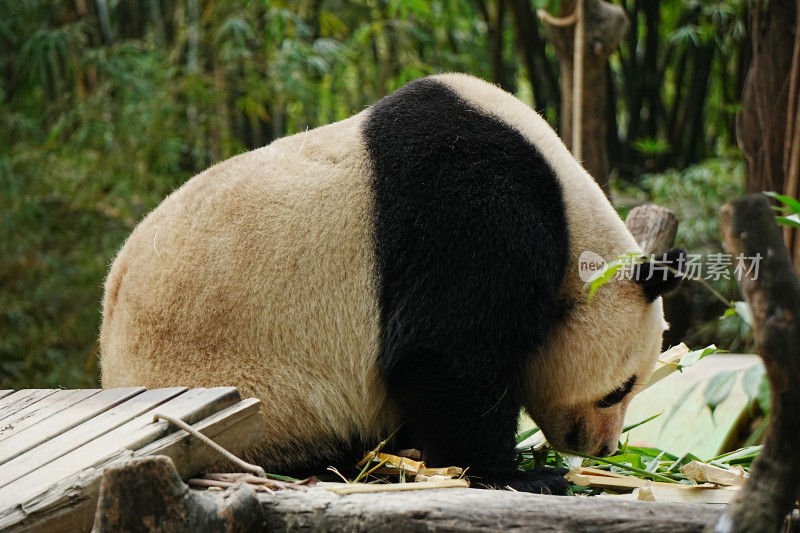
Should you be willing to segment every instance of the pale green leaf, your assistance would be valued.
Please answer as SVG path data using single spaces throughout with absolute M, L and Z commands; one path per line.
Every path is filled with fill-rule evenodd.
M 707 406 L 710 410 L 713 418 L 713 414 L 718 405 L 728 398 L 736 382 L 737 372 L 728 370 L 720 372 L 711 378 L 704 389 L 703 395 Z
M 744 391 L 750 401 L 757 399 L 759 392 L 761 381 L 765 373 L 765 367 L 761 364 L 754 364 L 744 373 L 742 381 Z
M 676 368 L 680 371 L 694 365 L 702 359 L 714 353 L 721 351 L 713 344 L 701 349 L 692 351 L 687 354 L 681 359 Z
M 753 324 L 752 319 L 752 315 L 749 307 L 747 303 L 743 301 L 735 301 L 734 304 L 734 308 L 736 312 L 742 319 L 747 325 L 752 327 Z

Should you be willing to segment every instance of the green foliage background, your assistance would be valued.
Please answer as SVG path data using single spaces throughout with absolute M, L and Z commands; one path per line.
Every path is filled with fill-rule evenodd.
M 242 0 L 72 0 L 0 0 L 0 388 L 43 387 L 88 387 L 97 385 L 97 337 L 103 278 L 111 259 L 137 221 L 173 189 L 210 164 L 284 135 L 345 118 L 411 79 L 442 71 L 464 71 L 501 83 L 558 125 L 558 61 L 540 22 L 526 27 L 519 22 L 542 6 L 556 11 L 559 2 L 480 0 Z M 640 176 L 685 166 L 715 155 L 734 143 L 733 119 L 748 60 L 744 2 L 624 1 L 633 29 L 610 64 L 613 128 L 609 147 L 616 174 L 647 195 L 650 188 Z M 524 53 L 536 58 L 536 71 L 525 69 Z M 542 37 L 540 45 L 530 45 L 531 31 Z

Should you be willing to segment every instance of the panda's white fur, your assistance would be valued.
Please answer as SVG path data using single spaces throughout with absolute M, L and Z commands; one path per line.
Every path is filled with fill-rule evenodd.
M 269 146 L 225 160 L 200 174 L 172 194 L 139 224 L 113 263 L 106 284 L 101 335 L 101 369 L 104 388 L 137 385 L 151 387 L 236 385 L 244 396 L 263 399 L 268 430 L 263 445 L 270 458 L 269 469 L 293 468 L 306 450 L 287 442 L 313 442 L 315 447 L 344 434 L 363 434 L 366 439 L 381 439 L 398 426 L 399 418 L 389 405 L 376 368 L 379 328 L 372 245 L 368 162 L 358 132 L 364 113 L 344 121 L 276 141 Z
M 236 385 L 244 395 L 263 399 L 267 431 L 255 454 L 266 468 L 275 471 L 296 468 L 335 452 L 353 438 L 374 444 L 398 427 L 403 418 L 396 402 L 390 399 L 380 373 L 381 314 L 375 250 L 375 197 L 371 189 L 373 166 L 362 132 L 371 108 L 346 120 L 276 141 L 269 146 L 221 162 L 192 179 L 170 196 L 138 225 L 116 258 L 106 281 L 101 336 L 103 387 L 142 386 L 152 387 Z M 569 237 L 569 257 L 559 295 L 573 306 L 551 333 L 549 342 L 528 359 L 524 405 L 554 444 L 567 448 L 567 436 L 572 432 L 571 444 L 591 453 L 614 451 L 630 394 L 613 407 L 599 408 L 596 402 L 636 375 L 635 389 L 645 383 L 654 365 L 665 327 L 660 298 L 646 299 L 636 281 L 615 280 L 603 287 L 587 304 L 576 264 L 582 251 L 590 250 L 608 259 L 639 248 L 595 182 L 573 158 L 545 121 L 517 99 L 492 85 L 466 75 L 448 74 L 427 78 L 456 92 L 470 106 L 516 130 L 539 151 L 555 172 L 561 186 Z

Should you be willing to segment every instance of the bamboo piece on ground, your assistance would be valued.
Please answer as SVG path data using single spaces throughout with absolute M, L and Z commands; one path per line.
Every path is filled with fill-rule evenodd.
M 681 467 L 680 471 L 686 475 L 690 479 L 701 484 L 707 482 L 727 486 L 741 486 L 745 484 L 747 478 L 744 470 L 739 467 L 738 469 L 730 470 L 697 461 L 693 461 Z
M 451 479 L 453 480 L 432 481 L 421 483 L 408 483 L 386 484 L 374 485 L 376 484 L 337 484 L 334 486 L 322 486 L 327 490 L 336 494 L 343 495 L 362 493 L 393 492 L 402 491 L 427 490 L 451 488 L 468 488 L 469 484 L 467 480 L 463 479 Z

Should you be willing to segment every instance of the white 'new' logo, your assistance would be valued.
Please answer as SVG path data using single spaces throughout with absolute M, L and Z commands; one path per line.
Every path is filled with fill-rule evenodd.
M 599 255 L 590 251 L 583 251 L 579 257 L 579 273 L 580 279 L 584 282 L 588 282 L 595 274 L 603 269 L 606 265 L 606 261 Z

